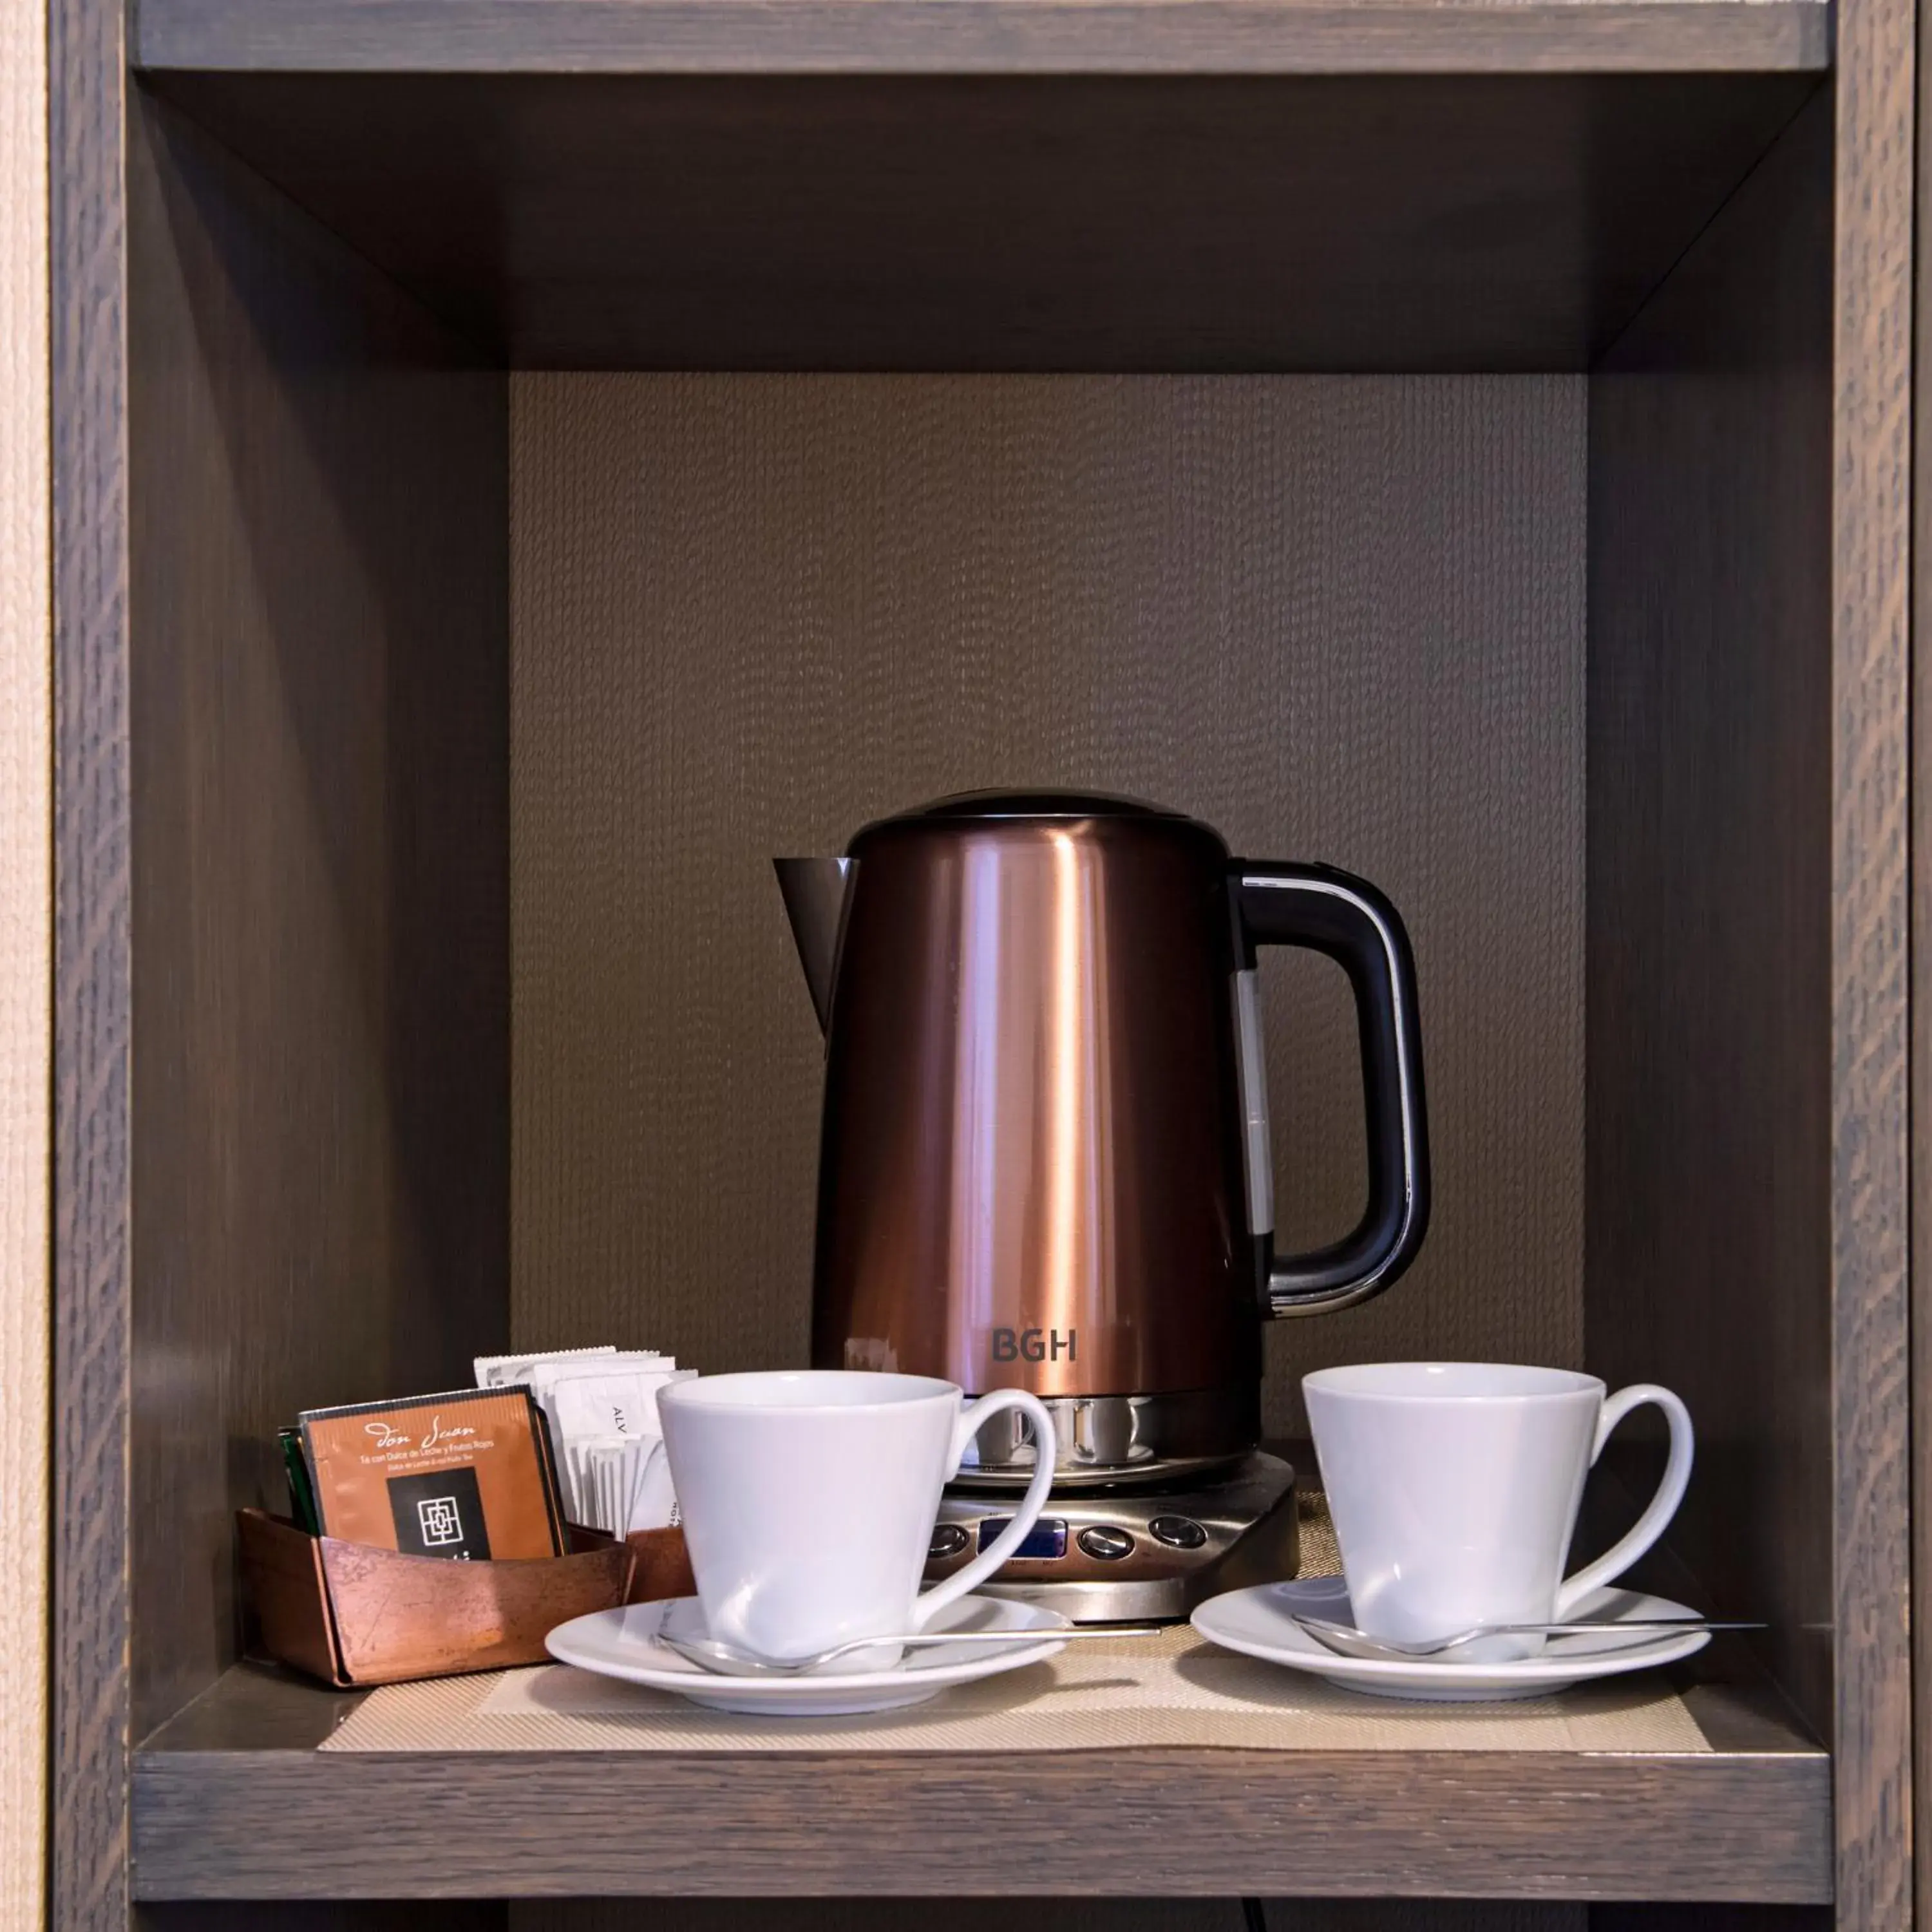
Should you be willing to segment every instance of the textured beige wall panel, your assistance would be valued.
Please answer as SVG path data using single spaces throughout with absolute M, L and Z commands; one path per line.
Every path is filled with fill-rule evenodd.
M 1029 782 L 1096 786 L 1154 798 L 1207 818 L 1249 856 L 1328 860 L 1376 880 L 1405 912 L 1418 956 L 1437 1178 L 1436 1223 L 1422 1261 L 1395 1291 L 1359 1312 L 1276 1327 L 1268 1338 L 1269 1426 L 1298 1425 L 1298 1375 L 1324 1362 L 1423 1354 L 1571 1362 L 1581 1353 L 1584 383 L 1580 377 L 881 377 L 535 374 L 512 378 L 513 1330 L 522 1342 L 650 1341 L 712 1371 L 805 1358 L 821 1051 L 767 856 L 836 849 L 866 818 L 953 790 Z M 1339 970 L 1306 956 L 1272 956 L 1264 967 L 1282 1225 L 1300 1246 L 1342 1232 L 1360 1206 L 1364 1162 L 1352 1017 Z
M 49 1292 L 48 1166 L 50 1028 L 50 628 L 45 10 L 35 0 L 0 0 L 0 1932 L 28 1932 L 43 1923 L 45 1804 Z

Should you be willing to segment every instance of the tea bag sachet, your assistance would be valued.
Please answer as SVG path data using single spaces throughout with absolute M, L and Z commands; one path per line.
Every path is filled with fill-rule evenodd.
M 695 1372 L 666 1367 L 609 1370 L 602 1364 L 573 1364 L 557 1372 L 553 1381 L 537 1380 L 533 1384 L 537 1399 L 550 1418 L 554 1432 L 564 1439 L 608 1437 L 662 1436 L 656 1406 L 657 1390 L 670 1382 L 690 1378 Z
M 670 1382 L 689 1378 L 696 1371 L 677 1369 L 675 1357 L 650 1351 L 622 1351 L 608 1347 L 478 1359 L 478 1374 L 514 1371 L 526 1378 L 548 1426 L 563 1494 L 564 1511 L 571 1520 L 614 1534 L 670 1526 L 679 1520 L 656 1408 L 657 1392 Z
M 320 1528 L 325 1534 L 407 1553 L 464 1560 L 554 1556 L 564 1550 L 540 1414 L 526 1388 L 458 1392 L 302 1412 L 298 1419 Z
M 614 1345 L 605 1344 L 571 1350 L 476 1358 L 472 1366 L 478 1388 L 528 1384 L 532 1370 L 538 1364 L 591 1357 L 613 1357 L 616 1352 Z

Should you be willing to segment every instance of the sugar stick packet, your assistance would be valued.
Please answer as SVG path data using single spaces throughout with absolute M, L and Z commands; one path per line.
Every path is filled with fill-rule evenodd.
M 616 1534 L 674 1525 L 679 1519 L 656 1404 L 661 1388 L 697 1372 L 677 1369 L 675 1356 L 652 1351 L 621 1350 L 608 1346 L 477 1359 L 478 1378 L 514 1373 L 525 1381 L 549 1432 L 563 1514 L 568 1520 Z

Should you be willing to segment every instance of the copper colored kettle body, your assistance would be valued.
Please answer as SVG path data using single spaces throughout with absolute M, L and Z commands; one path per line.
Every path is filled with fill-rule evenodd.
M 940 1375 L 975 1394 L 1011 1385 L 1069 1401 L 1066 1456 L 1105 1468 L 1239 1453 L 1257 1433 L 1261 1318 L 1349 1306 L 1387 1288 L 1415 1256 L 1428 1220 L 1428 1156 L 1413 964 L 1399 916 L 1373 886 L 1328 868 L 1234 861 L 1212 828 L 1174 813 L 1090 794 L 969 794 L 866 826 L 841 859 L 776 862 L 827 1046 L 813 1302 L 815 1364 Z M 1370 1149 L 1369 1207 L 1355 1232 L 1328 1250 L 1285 1259 L 1272 1255 L 1272 1162 L 1255 988 L 1255 946 L 1268 942 L 1314 946 L 1343 964 L 1357 995 Z

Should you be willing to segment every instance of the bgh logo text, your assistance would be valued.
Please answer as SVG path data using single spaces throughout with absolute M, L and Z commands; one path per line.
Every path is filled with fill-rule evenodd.
M 992 1331 L 992 1360 L 1000 1363 L 1022 1360 L 1030 1362 L 1058 1361 L 1063 1357 L 1071 1364 L 1076 1360 L 1077 1331 L 1071 1328 L 1063 1334 L 1056 1329 L 998 1328 Z

